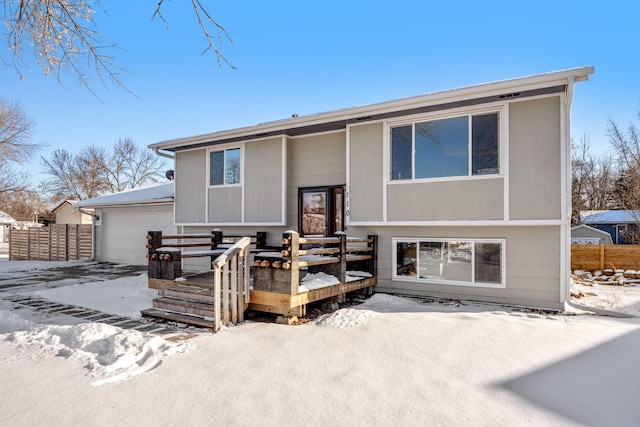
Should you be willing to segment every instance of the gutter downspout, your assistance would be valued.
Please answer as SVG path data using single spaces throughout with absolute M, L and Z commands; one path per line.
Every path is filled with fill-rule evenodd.
M 162 152 L 158 151 L 161 150 L 157 147 L 153 147 L 152 149 L 156 155 L 170 159 L 175 160 L 175 156 Z
M 97 219 L 99 219 L 97 215 L 94 214 L 96 213 L 91 213 L 87 211 L 80 207 L 76 207 L 76 210 L 81 213 L 84 214 L 88 215 L 92 217 L 92 251 L 91 260 L 94 261 L 96 260 L 95 253 L 96 255 L 96 225 L 95 223 Z
M 618 318 L 632 318 L 636 316 L 625 313 L 609 310 L 585 306 L 571 301 L 571 274 L 570 223 L 565 229 L 568 239 L 564 239 L 565 243 L 569 248 L 566 252 L 566 258 L 564 261 L 567 266 L 567 270 L 568 276 L 565 288 L 564 303 L 569 306 L 580 310 L 592 312 L 600 315 Z M 570 117 L 571 103 L 574 92 L 575 76 L 570 76 L 568 80 L 565 105 L 567 122 L 566 131 L 566 139 L 568 144 L 569 157 L 567 157 L 569 165 L 568 171 L 567 188 L 565 189 L 568 202 L 567 207 L 568 212 L 565 213 L 565 217 L 570 221 L 571 215 L 571 170 L 570 143 L 571 139 L 570 130 Z

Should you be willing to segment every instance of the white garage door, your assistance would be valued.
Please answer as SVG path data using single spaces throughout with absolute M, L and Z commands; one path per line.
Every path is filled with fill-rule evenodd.
M 149 230 L 161 230 L 165 233 L 175 234 L 177 229 L 173 220 L 173 204 L 159 204 L 157 205 L 114 207 L 101 209 L 100 226 L 95 228 L 98 236 L 96 252 L 98 260 L 102 261 L 140 265 L 147 265 L 146 237 Z

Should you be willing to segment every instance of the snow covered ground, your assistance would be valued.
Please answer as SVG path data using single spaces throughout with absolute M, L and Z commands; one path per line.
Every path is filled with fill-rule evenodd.
M 129 316 L 138 316 L 139 309 L 149 307 L 153 294 L 146 289 L 144 274 L 127 278 L 46 289 L 36 287 L 0 292 L 0 425 L 24 426 L 41 425 L 113 426 L 118 425 L 425 425 L 557 425 L 640 426 L 640 319 L 596 316 L 585 312 L 551 315 L 486 304 L 424 301 L 378 294 L 358 306 L 339 310 L 300 326 L 247 322 L 215 334 L 201 333 L 164 338 L 96 323 L 83 323 L 66 316 L 44 316 L 29 309 L 18 309 L 1 298 L 7 293 L 25 293 Z M 640 287 L 608 287 L 584 296 L 578 302 L 634 314 L 640 313 Z M 54 264 L 0 261 L 0 272 L 49 268 Z

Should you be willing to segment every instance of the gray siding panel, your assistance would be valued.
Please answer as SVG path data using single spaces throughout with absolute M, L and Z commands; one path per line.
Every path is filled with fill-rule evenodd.
M 211 188 L 208 190 L 209 198 L 208 222 L 213 224 L 234 223 L 238 223 L 242 221 L 242 189 L 239 185 L 232 187 L 221 187 Z
M 435 182 L 396 184 L 388 185 L 388 221 L 436 221 L 459 220 L 498 220 L 503 219 L 504 184 L 502 177 L 493 179 L 460 180 L 444 182 Z
M 338 132 L 288 140 L 288 156 L 287 211 L 287 223 L 291 229 L 298 230 L 298 189 L 306 187 L 344 185 L 346 181 L 346 133 Z
M 496 302 L 554 309 L 561 309 L 560 298 L 560 228 L 551 226 L 521 227 L 361 227 L 351 226 L 348 235 L 379 234 L 378 279 L 377 291 L 395 293 Z M 395 238 L 443 238 L 462 239 L 469 238 L 506 239 L 506 288 L 500 289 L 469 286 L 434 284 L 419 282 L 392 280 L 394 247 L 391 240 Z
M 283 167 L 282 138 L 245 143 L 244 182 L 244 221 L 249 223 L 256 222 L 282 222 L 283 184 Z
M 511 103 L 509 109 L 509 160 L 510 190 L 509 199 L 510 219 L 520 220 L 531 219 L 561 219 L 561 150 L 560 97 L 551 97 L 535 100 Z
M 350 151 L 349 156 L 349 201 L 350 221 L 383 221 L 383 184 L 384 180 L 383 173 L 383 137 L 384 129 L 382 123 L 375 124 L 354 126 L 349 128 Z
M 206 184 L 207 180 L 206 173 L 206 162 L 207 160 L 206 149 L 176 153 L 175 168 L 175 173 L 176 177 L 175 184 L 175 219 L 176 223 L 205 223 L 205 208 Z

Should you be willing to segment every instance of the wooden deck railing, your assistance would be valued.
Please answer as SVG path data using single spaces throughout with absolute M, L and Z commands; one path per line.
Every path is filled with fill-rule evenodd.
M 254 264 L 254 289 L 291 295 L 297 294 L 300 283 L 300 270 L 304 269 L 310 274 L 321 272 L 334 276 L 342 283 L 347 283 L 347 267 L 352 270 L 363 271 L 373 277 L 377 275 L 377 236 L 371 234 L 365 238 L 348 237 L 345 233 L 340 232 L 332 237 L 309 238 L 299 236 L 297 232 L 290 231 L 283 234 L 281 251 L 279 254 L 263 253 L 256 254 Z
M 162 231 L 154 230 L 148 232 L 146 247 L 148 251 L 146 256 L 149 261 L 149 279 L 174 280 L 182 275 L 182 259 L 200 257 L 210 257 L 212 262 L 236 242 L 246 237 L 250 238 L 250 243 L 258 249 L 268 250 L 266 242 L 266 232 L 258 232 L 254 235 L 249 236 L 224 235 L 221 229 L 214 229 L 209 233 L 173 234 L 163 234 Z
M 249 237 L 243 237 L 220 255 L 211 263 L 214 273 L 213 277 L 214 303 L 214 332 L 218 331 L 222 325 L 227 325 L 231 322 L 236 323 L 244 321 L 244 312 L 250 298 L 250 263 L 249 259 L 251 241 Z

